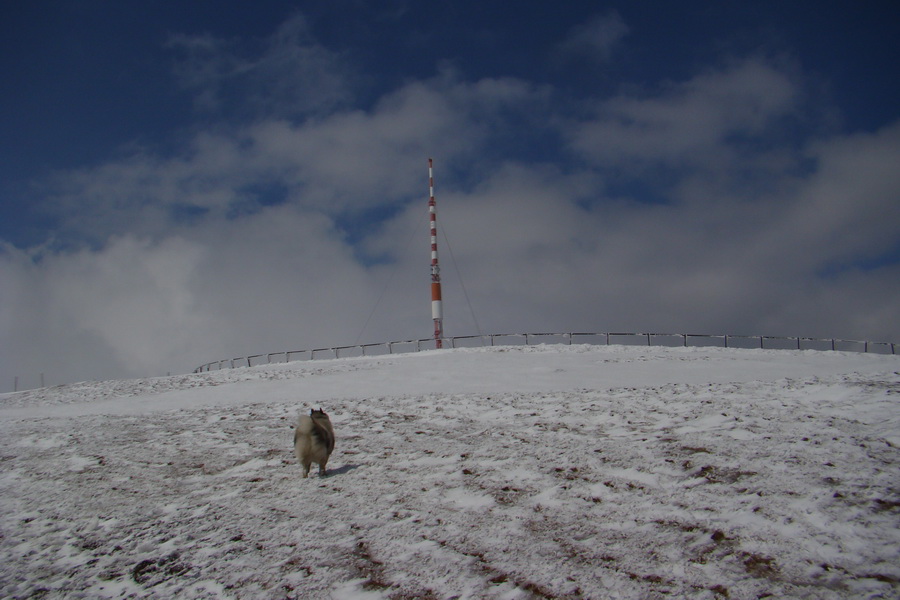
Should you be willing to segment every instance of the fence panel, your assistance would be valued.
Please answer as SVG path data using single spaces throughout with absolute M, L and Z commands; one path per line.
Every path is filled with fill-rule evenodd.
M 798 338 L 788 337 L 764 336 L 762 338 L 762 346 L 764 349 L 787 350 L 795 350 L 800 349 L 800 341 Z
M 287 352 L 280 352 L 278 353 L 271 353 L 267 355 L 267 362 L 270 364 L 275 363 L 279 363 L 288 362 Z
M 364 356 L 375 356 L 386 355 L 390 353 L 388 343 L 379 343 L 377 344 L 368 344 L 361 346 Z
M 759 336 L 731 335 L 727 335 L 725 338 L 725 342 L 729 348 L 742 349 L 757 349 L 761 348 L 762 342 L 762 338 Z
M 686 342 L 685 336 L 681 334 L 656 333 L 654 334 L 648 334 L 649 338 L 649 345 L 668 347 L 675 347 L 684 346 Z
M 799 345 L 801 350 L 806 350 L 829 351 L 835 349 L 835 340 L 831 339 L 807 338 L 799 338 Z
M 894 344 L 882 342 L 867 342 L 866 344 L 867 346 L 865 351 L 869 353 L 882 354 L 895 354 L 895 349 Z
M 862 341 L 844 340 L 835 340 L 835 350 L 839 351 L 856 352 L 867 352 L 867 343 Z
M 254 355 L 247 358 L 248 366 L 257 366 L 265 364 L 268 364 L 268 354 L 260 354 L 258 355 Z
M 391 354 L 416 352 L 421 350 L 422 346 L 419 340 L 409 340 L 405 341 L 393 342 L 389 343 L 390 352 Z M 431 347 L 426 349 L 431 349 L 435 346 L 431 345 Z
M 451 348 L 475 348 L 489 346 L 491 345 L 490 336 L 472 335 L 474 336 L 462 336 L 449 338 Z
M 608 341 L 606 333 L 588 333 L 580 332 L 571 334 L 571 344 L 607 345 Z
M 335 356 L 339 358 L 358 357 L 363 356 L 363 346 L 346 346 L 342 347 L 335 348 Z
M 725 336 L 694 334 L 686 334 L 684 337 L 686 346 L 695 347 L 726 347 L 727 340 Z
M 571 344 L 571 334 L 549 333 L 533 333 L 531 334 L 525 334 L 526 340 L 526 344 L 530 345 L 549 344 Z
M 612 345 L 639 346 L 649 346 L 648 341 L 647 334 L 639 333 L 608 333 L 608 343 Z
M 301 351 L 291 351 L 287 352 L 287 362 L 299 361 L 312 359 L 312 351 L 308 350 Z
M 503 346 L 526 345 L 527 342 L 525 334 L 495 334 L 490 336 L 492 340 L 492 345 L 497 346 Z

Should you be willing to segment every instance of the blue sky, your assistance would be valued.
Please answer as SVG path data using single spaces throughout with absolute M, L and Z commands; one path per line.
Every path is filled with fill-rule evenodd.
M 461 273 L 482 331 L 617 330 L 771 334 L 900 341 L 900 175 L 900 82 L 900 11 L 894 3 L 628 2 L 417 3 L 413 2 L 87 3 L 28 2 L 0 7 L 0 273 L 1 381 L 47 375 L 51 382 L 184 371 L 221 356 L 428 336 L 427 157 L 434 157 L 440 223 L 457 263 L 444 267 L 447 334 L 476 333 L 456 272 Z

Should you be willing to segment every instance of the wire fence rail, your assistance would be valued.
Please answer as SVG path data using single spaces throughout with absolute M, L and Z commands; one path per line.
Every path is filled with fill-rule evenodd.
M 841 351 L 886 354 L 896 355 L 896 344 L 889 342 L 874 342 L 825 338 L 796 337 L 657 333 L 593 332 L 574 332 L 570 333 L 512 333 L 445 337 L 442 340 L 452 348 L 481 347 L 500 345 L 577 344 L 682 347 L 722 347 L 726 348 Z M 223 369 L 310 360 L 385 355 L 433 350 L 434 338 L 419 339 L 259 354 L 210 362 L 195 368 L 194 373 Z

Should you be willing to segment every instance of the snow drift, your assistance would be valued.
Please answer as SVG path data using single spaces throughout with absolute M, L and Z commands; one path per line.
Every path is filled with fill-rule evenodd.
M 461 350 L 275 365 L 155 379 L 77 384 L 0 396 L 0 596 L 11 598 L 635 598 L 900 598 L 900 472 L 900 364 L 898 357 L 834 352 L 582 346 L 541 346 Z M 303 480 L 290 448 L 296 414 L 321 405 L 331 416 L 338 440 L 327 477 Z

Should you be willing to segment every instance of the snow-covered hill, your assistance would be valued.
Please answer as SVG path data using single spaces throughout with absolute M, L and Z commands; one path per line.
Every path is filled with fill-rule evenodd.
M 709 598 L 900 598 L 900 362 L 899 357 L 844 353 L 678 348 L 545 346 L 460 350 L 267 366 L 155 379 L 81 384 L 0 396 L 0 596 L 7 598 Z M 302 479 L 291 452 L 291 426 L 298 413 L 320 406 L 330 413 L 339 440 L 327 478 Z

